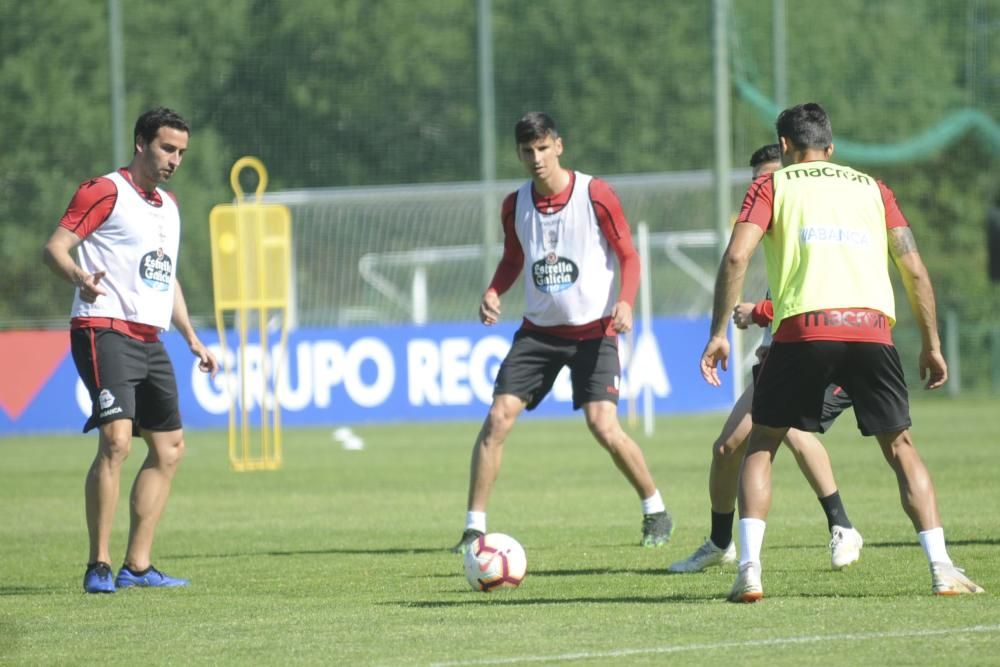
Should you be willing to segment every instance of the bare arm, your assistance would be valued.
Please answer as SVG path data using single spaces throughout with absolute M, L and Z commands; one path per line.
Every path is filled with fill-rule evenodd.
M 937 325 L 936 302 L 930 277 L 919 253 L 912 231 L 910 227 L 896 227 L 888 230 L 889 249 L 894 262 L 899 270 L 906 293 L 920 332 L 922 344 L 919 362 L 921 379 L 926 380 L 925 388 L 934 389 L 943 385 L 948 378 L 947 365 L 941 352 L 941 344 Z
M 701 370 L 704 380 L 715 386 L 721 385 L 716 367 L 721 363 L 723 370 L 728 369 L 729 344 L 726 335 L 727 324 L 734 306 L 738 303 L 748 265 L 755 249 L 763 236 L 763 230 L 755 224 L 739 223 L 734 227 L 730 241 L 720 265 L 716 280 L 710 338 L 701 358 Z
M 199 369 L 210 374 L 214 378 L 218 371 L 219 367 L 217 359 L 203 344 L 198 337 L 190 320 L 186 303 L 179 280 L 175 286 L 174 299 L 172 315 L 172 322 L 188 344 L 191 351 L 199 360 Z
M 92 304 L 97 297 L 107 293 L 97 285 L 106 272 L 100 271 L 93 274 L 86 273 L 76 262 L 71 253 L 80 244 L 80 239 L 72 232 L 59 226 L 49 239 L 43 248 L 43 261 L 52 271 L 57 276 L 79 288 L 81 300 Z

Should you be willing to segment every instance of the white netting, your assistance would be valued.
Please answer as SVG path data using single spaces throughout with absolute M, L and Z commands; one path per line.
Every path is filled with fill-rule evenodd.
M 294 259 L 294 297 L 297 325 L 311 326 L 467 320 L 475 318 L 480 298 L 501 252 L 500 201 L 520 184 L 516 181 L 503 181 L 490 188 L 475 183 L 459 184 L 297 190 L 267 194 L 266 201 L 286 204 L 292 211 Z M 650 227 L 650 274 L 654 314 L 704 315 L 711 311 L 713 285 L 719 257 L 718 234 L 713 225 L 713 177 L 708 171 L 617 176 L 606 178 L 618 194 L 633 230 L 642 221 Z M 523 288 L 519 281 L 502 299 L 505 318 L 517 319 L 523 306 Z M 765 280 L 757 261 L 745 287 L 748 301 L 760 298 Z M 735 172 L 731 185 L 735 206 L 749 181 L 749 173 Z

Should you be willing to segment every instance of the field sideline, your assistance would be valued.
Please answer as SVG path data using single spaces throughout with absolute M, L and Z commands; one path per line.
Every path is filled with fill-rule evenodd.
M 503 471 L 491 504 L 489 528 L 517 536 L 528 553 L 529 575 L 519 590 L 489 595 L 472 592 L 462 576 L 460 558 L 446 551 L 462 530 L 469 454 L 478 423 L 418 424 L 355 428 L 367 443 L 364 451 L 344 451 L 326 429 L 286 431 L 284 468 L 278 472 L 231 473 L 222 432 L 188 432 L 188 451 L 159 531 L 153 562 L 167 572 L 194 581 L 188 590 L 132 590 L 104 596 L 84 595 L 81 583 L 87 548 L 82 496 L 84 473 L 94 453 L 94 437 L 81 435 L 0 439 L 0 664 L 199 665 L 203 664 L 478 665 L 496 664 L 901 665 L 991 665 L 1000 653 L 1000 496 L 996 447 L 1000 441 L 996 397 L 952 399 L 916 397 L 913 406 L 915 440 L 933 475 L 952 556 L 988 594 L 948 599 L 932 597 L 926 562 L 899 502 L 895 482 L 873 439 L 861 439 L 848 413 L 826 438 L 845 505 L 866 541 L 861 562 L 843 573 L 831 572 L 823 512 L 787 451 L 779 453 L 775 473 L 775 497 L 763 554 L 765 600 L 754 606 L 724 602 L 735 571 L 716 570 L 694 575 L 666 575 L 665 566 L 693 550 L 708 533 L 707 471 L 710 445 L 722 424 L 722 413 L 662 418 L 651 441 L 638 437 L 678 527 L 670 544 L 661 549 L 639 549 L 640 503 L 577 416 L 571 420 L 521 420 L 508 443 Z M 124 482 L 111 549 L 119 566 L 127 529 L 127 486 Z M 130 484 L 146 447 L 138 441 L 122 477 Z

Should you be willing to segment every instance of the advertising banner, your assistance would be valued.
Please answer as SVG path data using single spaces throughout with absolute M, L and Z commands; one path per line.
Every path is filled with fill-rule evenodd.
M 265 364 L 260 342 L 252 342 L 243 353 L 248 409 L 253 413 L 262 401 L 275 401 L 275 396 L 262 396 L 262 372 L 277 372 L 277 394 L 284 427 L 342 425 L 414 421 L 482 419 L 491 400 L 493 381 L 518 325 L 512 323 L 486 327 L 475 322 L 422 325 L 299 329 L 290 334 L 285 356 Z M 67 331 L 0 332 L 0 358 L 4 370 L 0 386 L 0 435 L 80 431 L 89 411 L 89 399 L 78 377 L 69 350 L 69 336 Z M 628 349 L 626 338 L 621 338 L 622 373 L 619 410 L 624 412 L 628 400 L 650 390 L 656 414 L 724 409 L 731 403 L 731 389 L 709 387 L 700 376 L 697 363 L 710 327 L 707 318 L 655 318 L 650 329 L 641 329 L 634 335 L 634 349 Z M 196 361 L 179 335 L 169 331 L 162 336 L 175 367 L 185 428 L 225 428 L 231 396 L 239 396 L 235 335 L 228 342 L 228 373 L 221 373 L 213 380 L 198 370 Z M 529 415 L 566 416 L 572 414 L 572 388 L 565 368 L 547 399 Z M 215 331 L 203 330 L 198 335 L 222 360 L 222 352 Z

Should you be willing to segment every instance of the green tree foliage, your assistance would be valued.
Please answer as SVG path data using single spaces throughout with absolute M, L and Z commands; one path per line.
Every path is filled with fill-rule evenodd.
M 206 318 L 212 313 L 206 220 L 212 205 L 232 201 L 228 168 L 239 155 L 256 154 L 270 169 L 271 189 L 476 180 L 480 176 L 476 3 L 465 0 L 233 0 L 227 1 L 122 2 L 128 127 L 113 129 L 129 136 L 134 116 L 154 104 L 174 107 L 193 122 L 191 149 L 170 189 L 178 193 L 185 222 L 179 271 L 194 314 Z M 521 174 L 512 149 L 511 127 L 522 113 L 536 108 L 553 113 L 567 142 L 567 165 L 601 175 L 711 168 L 713 137 L 712 4 L 589 0 L 492 0 L 493 48 L 498 176 L 511 179 Z M 79 181 L 112 170 L 107 2 L 52 0 L 46 3 L 0 2 L 0 130 L 7 146 L 0 154 L 0 276 L 8 288 L 0 302 L 1 326 L 65 321 L 71 291 L 41 268 L 39 253 Z M 791 101 L 818 100 L 831 111 L 837 141 L 893 144 L 925 130 L 947 114 L 968 106 L 996 120 L 998 106 L 997 59 L 989 57 L 1000 1 L 844 0 L 836 3 L 787 3 L 788 88 Z M 969 321 L 987 323 L 997 305 L 997 288 L 986 281 L 982 231 L 986 205 L 998 191 L 995 150 L 969 136 L 945 150 L 909 165 L 857 165 L 893 186 L 934 274 L 941 302 Z M 734 73 L 767 94 L 773 90 L 771 3 L 731 0 Z M 735 163 L 742 164 L 753 148 L 773 140 L 772 119 L 738 95 L 733 100 Z

